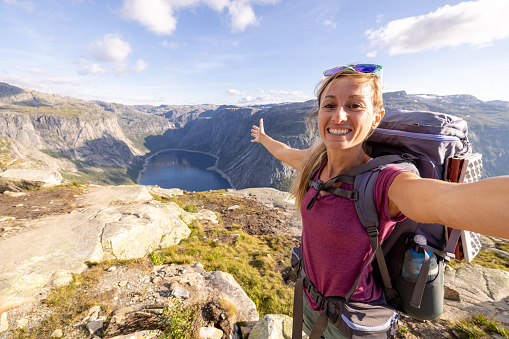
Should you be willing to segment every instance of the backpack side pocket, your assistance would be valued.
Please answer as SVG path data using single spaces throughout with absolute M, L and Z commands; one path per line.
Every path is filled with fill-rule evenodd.
M 411 282 L 400 276 L 397 277 L 396 282 L 400 300 L 405 312 L 410 316 L 423 320 L 432 320 L 437 318 L 443 313 L 444 293 L 444 275 L 443 264 L 439 264 L 439 271 L 437 276 L 433 281 L 426 283 L 422 297 L 420 308 L 413 307 L 410 304 L 416 283 Z

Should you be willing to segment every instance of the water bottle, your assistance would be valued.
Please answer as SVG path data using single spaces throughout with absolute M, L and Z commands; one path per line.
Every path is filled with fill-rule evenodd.
M 411 282 L 416 282 L 425 258 L 424 252 L 421 246 L 427 245 L 426 238 L 421 235 L 417 235 L 414 237 L 414 241 L 417 246 L 414 248 L 410 247 L 410 249 L 406 251 L 403 265 L 402 270 L 402 277 Z M 434 280 L 438 274 L 438 265 L 436 256 L 433 252 L 428 252 L 430 259 L 430 266 L 426 283 Z M 422 250 L 422 252 L 418 250 Z

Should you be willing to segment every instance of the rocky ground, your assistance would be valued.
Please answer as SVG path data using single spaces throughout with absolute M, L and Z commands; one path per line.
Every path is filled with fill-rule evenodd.
M 83 284 L 82 288 L 87 296 L 85 300 L 100 300 L 108 307 L 99 309 L 93 308 L 92 304 L 85 306 L 82 313 L 73 323 L 74 330 L 68 338 L 90 338 L 84 327 L 92 321 L 104 321 L 113 309 L 121 310 L 117 318 L 126 318 L 126 314 L 132 313 L 142 318 L 150 318 L 154 321 L 141 321 L 135 317 L 119 326 L 146 326 L 138 328 L 149 331 L 159 327 L 157 317 L 165 303 L 165 297 L 175 289 L 176 284 L 195 292 L 202 286 L 195 280 L 198 273 L 202 276 L 206 274 L 200 264 L 179 266 L 175 265 L 154 266 L 146 259 L 128 265 L 108 264 L 94 266 L 84 273 L 93 276 L 94 285 Z M 193 202 L 220 215 L 220 226 L 229 229 L 239 226 L 246 232 L 252 235 L 293 235 L 297 245 L 296 228 L 288 221 L 294 218 L 293 212 L 281 208 L 270 199 L 251 199 L 252 194 L 246 193 L 227 196 L 221 200 L 208 200 L 201 197 L 190 195 L 186 197 L 188 203 Z M 0 247 L 3 240 L 25 231 L 25 220 L 35 219 L 41 216 L 67 213 L 87 203 L 83 196 L 83 188 L 73 188 L 64 187 L 41 190 L 27 193 L 0 194 Z M 397 335 L 402 338 L 455 338 L 459 336 L 449 321 L 442 319 L 434 321 L 418 321 L 411 318 L 403 317 L 400 323 L 405 330 Z M 17 327 L 33 328 L 52 315 L 52 309 L 43 300 L 45 296 L 41 295 L 36 301 L 18 307 L 9 311 L 8 323 L 10 328 Z M 225 322 L 221 325 L 216 324 L 227 317 L 227 307 L 212 301 L 208 306 L 209 314 L 202 312 L 200 322 L 205 326 L 212 324 L 223 329 L 225 333 L 233 331 L 233 324 Z M 231 209 L 240 204 L 249 211 L 242 215 L 230 213 Z M 289 268 L 281 265 L 274 268 L 284 277 L 288 278 Z M 293 284 L 291 279 L 284 279 L 289 286 Z M 9 338 L 6 332 L 0 338 Z M 5 326 L 6 322 L 0 322 L 0 327 Z M 111 335 L 115 334 L 113 328 Z
M 54 188 L 34 191 L 25 193 L 21 192 L 0 194 L 0 237 L 4 239 L 24 231 L 27 223 L 25 221 L 39 218 L 50 215 L 69 213 L 76 208 L 81 206 L 83 198 L 81 198 L 82 190 L 78 188 Z

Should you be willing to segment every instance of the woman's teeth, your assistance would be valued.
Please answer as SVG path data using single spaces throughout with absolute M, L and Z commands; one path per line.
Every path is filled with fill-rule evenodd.
M 351 131 L 348 129 L 328 129 L 329 133 L 335 135 L 343 135 L 348 133 Z

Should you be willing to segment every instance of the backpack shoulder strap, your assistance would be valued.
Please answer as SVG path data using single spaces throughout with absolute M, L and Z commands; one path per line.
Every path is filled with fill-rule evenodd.
M 360 222 L 365 228 L 369 236 L 372 253 L 369 259 L 363 268 L 346 297 L 349 300 L 357 288 L 360 278 L 376 257 L 385 288 L 387 293 L 392 293 L 393 288 L 378 234 L 379 221 L 379 217 L 374 195 L 374 187 L 379 174 L 384 169 L 389 166 L 398 166 L 410 170 L 418 175 L 418 170 L 412 163 L 408 162 L 409 157 L 396 155 L 377 157 L 364 165 L 370 164 L 370 170 L 360 173 L 355 177 L 354 184 L 354 190 L 358 195 L 358 199 L 354 201 L 356 209 Z M 390 299 L 393 296 L 387 295 Z

